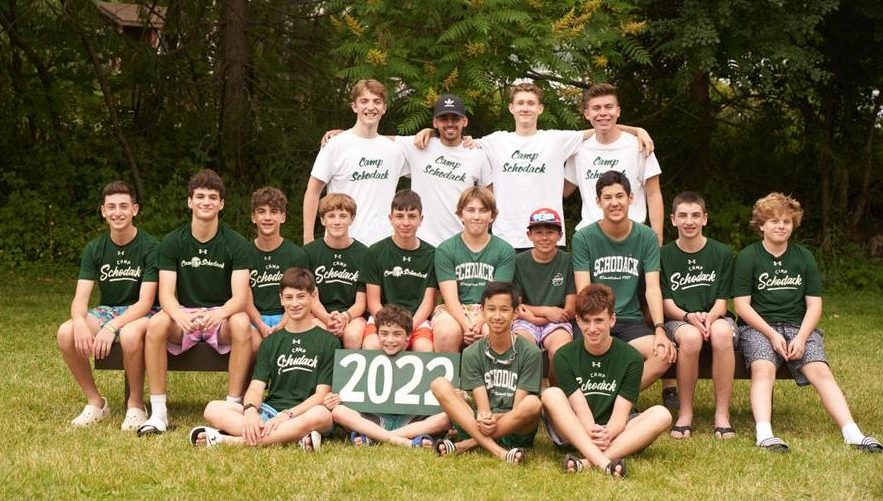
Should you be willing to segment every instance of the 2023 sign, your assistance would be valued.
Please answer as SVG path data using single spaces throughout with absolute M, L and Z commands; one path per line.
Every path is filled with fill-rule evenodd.
M 459 354 L 437 353 L 403 352 L 391 358 L 379 350 L 338 350 L 335 354 L 335 362 L 332 389 L 339 394 L 343 403 L 349 407 L 360 412 L 421 415 L 431 415 L 442 411 L 430 388 L 431 382 L 438 377 L 443 377 L 451 381 L 455 386 L 459 385 L 459 372 L 460 358 Z

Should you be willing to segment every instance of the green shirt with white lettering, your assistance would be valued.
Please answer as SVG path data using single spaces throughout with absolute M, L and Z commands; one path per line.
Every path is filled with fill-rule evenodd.
M 191 234 L 191 224 L 187 223 L 169 233 L 160 244 L 158 263 L 158 269 L 176 272 L 176 296 L 181 306 L 190 308 L 223 306 L 232 296 L 231 279 L 234 270 L 248 270 L 252 264 L 253 251 L 249 242 L 241 235 L 225 224 L 220 222 L 216 235 L 206 242 L 200 242 Z
M 471 251 L 464 242 L 461 234 L 457 234 L 440 244 L 435 253 L 435 271 L 439 282 L 454 280 L 457 282 L 460 303 L 466 305 L 479 303 L 482 292 L 489 281 L 511 282 L 514 276 L 515 268 L 515 252 L 513 247 L 497 236 L 492 235 L 487 245 L 478 252 Z
M 591 410 L 593 418 L 597 424 L 604 425 L 609 421 L 617 396 L 621 396 L 634 404 L 638 398 L 643 369 L 643 359 L 639 352 L 626 342 L 612 337 L 612 343 L 607 352 L 601 355 L 594 355 L 586 351 L 583 340 L 577 339 L 560 348 L 555 354 L 553 365 L 559 386 L 568 397 L 578 391 L 583 394 Z
M 105 233 L 95 238 L 86 245 L 81 256 L 79 279 L 84 280 L 97 281 L 100 295 L 98 304 L 108 306 L 130 306 L 138 301 L 142 282 L 158 282 L 158 271 L 156 265 L 156 255 L 159 242 L 156 238 L 142 230 L 137 230 L 135 237 L 125 245 L 117 245 L 112 240 L 109 233 Z
M 532 394 L 539 394 L 542 370 L 541 351 L 531 342 L 520 336 L 515 336 L 514 353 L 512 348 L 501 354 L 497 354 L 489 347 L 487 337 L 482 338 L 464 349 L 461 361 L 461 389 L 467 392 L 484 385 L 488 393 L 491 411 L 495 413 L 509 412 L 513 408 L 516 389 L 520 389 Z
M 306 253 L 298 246 L 287 239 L 283 239 L 282 243 L 277 248 L 267 252 L 260 250 L 252 243 L 254 252 L 253 261 L 250 273 L 250 286 L 252 291 L 255 308 L 263 315 L 279 315 L 284 311 L 280 301 L 280 282 L 285 271 L 292 267 L 308 268 L 309 264 Z
M 434 268 L 435 248 L 426 242 L 418 239 L 419 245 L 417 249 L 411 250 L 402 249 L 395 244 L 392 237 L 388 237 L 369 247 L 364 279 L 365 283 L 380 286 L 381 292 L 381 305 L 394 304 L 406 309 L 414 314 L 422 302 L 426 289 L 437 287 Z
M 732 276 L 734 253 L 728 246 L 713 239 L 708 238 L 704 247 L 697 252 L 689 253 L 681 250 L 676 241 L 669 242 L 660 250 L 661 272 L 660 279 L 663 297 L 674 301 L 677 306 L 687 312 L 708 312 L 718 299 L 729 299 L 732 286 Z
M 608 237 L 597 222 L 583 228 L 573 235 L 573 267 L 575 271 L 589 271 L 591 283 L 601 283 L 611 287 L 616 297 L 615 311 L 617 318 L 630 321 L 639 321 L 643 319 L 638 295 L 641 278 L 647 273 L 660 271 L 660 253 L 656 235 L 650 228 L 642 224 L 634 223 L 630 232 L 623 240 L 617 241 Z
M 328 312 L 343 311 L 347 309 L 355 303 L 357 293 L 365 291 L 363 272 L 364 264 L 367 257 L 367 247 L 355 239 L 349 246 L 343 249 L 331 249 L 321 237 L 303 247 L 308 259 L 310 271 L 314 274 L 319 294 L 319 299 Z
M 562 308 L 564 307 L 567 295 L 575 294 L 574 276 L 571 255 L 567 252 L 558 249 L 553 260 L 547 263 L 540 263 L 535 261 L 530 250 L 517 254 L 514 282 L 520 294 L 522 303 L 532 306 L 552 306 Z
M 732 293 L 733 297 L 751 296 L 751 307 L 768 323 L 775 322 L 785 322 L 797 325 L 802 323 L 806 310 L 805 296 L 821 297 L 822 291 L 820 274 L 815 260 L 811 252 L 803 246 L 797 244 L 789 243 L 785 252 L 780 256 L 774 256 L 767 251 L 761 242 L 755 242 L 742 250 L 736 258 Z
M 332 335 L 318 326 L 304 332 L 293 333 L 285 329 L 275 332 L 262 341 L 258 353 L 252 378 L 267 383 L 268 393 L 264 403 L 279 411 L 296 406 L 315 393 L 317 385 L 322 384 L 330 386 L 332 382 L 335 350 L 339 348 L 339 341 Z

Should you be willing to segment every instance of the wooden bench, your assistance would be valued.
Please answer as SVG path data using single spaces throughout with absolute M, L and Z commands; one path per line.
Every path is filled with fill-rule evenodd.
M 208 344 L 201 342 L 177 356 L 168 355 L 168 371 L 228 372 L 229 354 L 222 355 L 218 353 Z M 112 347 L 110 354 L 106 358 L 94 360 L 95 370 L 124 370 L 122 349 L 119 343 L 115 342 Z M 123 377 L 125 396 L 123 403 L 125 407 L 130 391 L 127 378 Z

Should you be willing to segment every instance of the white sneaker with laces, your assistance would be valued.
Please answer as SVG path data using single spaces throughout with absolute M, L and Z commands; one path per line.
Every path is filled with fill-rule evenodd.
M 102 397 L 103 407 L 99 408 L 91 404 L 87 404 L 79 415 L 71 421 L 71 425 L 79 427 L 89 426 L 102 420 L 110 415 L 110 410 L 106 398 Z
M 145 410 L 141 408 L 129 408 L 127 411 L 121 426 L 121 431 L 134 431 L 139 427 L 147 420 L 148 416 Z

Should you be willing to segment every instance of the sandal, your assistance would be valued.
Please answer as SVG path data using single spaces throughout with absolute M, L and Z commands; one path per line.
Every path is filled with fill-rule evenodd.
M 421 434 L 411 439 L 410 443 L 410 447 L 415 448 L 426 448 L 433 447 L 434 445 L 433 437 L 427 434 Z M 427 446 L 425 443 L 427 440 L 429 443 Z
M 142 437 L 162 434 L 168 431 L 168 425 L 159 419 L 151 417 L 140 426 L 138 427 L 136 432 L 138 437 Z
M 582 472 L 584 468 L 584 464 L 581 458 L 573 454 L 569 453 L 564 456 L 562 463 L 562 469 L 564 473 L 577 473 Z
M 765 439 L 758 443 L 757 446 L 766 450 L 770 452 L 777 453 L 788 453 L 790 450 L 789 446 L 782 440 L 777 437 L 772 437 Z
M 617 478 L 625 478 L 627 473 L 626 464 L 624 459 L 612 459 L 604 469 L 604 472 L 608 475 Z M 617 471 L 617 466 L 619 468 Z
M 687 439 L 692 437 L 692 424 L 688 425 L 673 425 L 670 432 L 670 436 L 676 440 Z M 675 436 L 674 433 L 680 433 L 680 436 Z
M 720 427 L 716 426 L 713 430 L 713 435 L 715 439 L 722 440 L 727 440 L 735 438 L 736 434 L 734 429 L 728 426 L 726 427 Z
M 318 452 L 321 448 L 321 434 L 316 431 L 310 431 L 309 433 L 300 439 L 299 444 L 302 450 L 309 452 Z
M 454 442 L 448 439 L 441 439 L 434 442 L 433 448 L 436 454 L 440 457 L 456 454 L 456 446 Z M 444 447 L 444 451 L 442 451 L 441 447 Z
M 218 445 L 223 442 L 223 436 L 220 431 L 214 428 L 206 426 L 201 426 L 192 428 L 189 435 L 190 443 L 194 446 L 202 445 L 208 448 Z M 200 435 L 202 435 L 203 442 L 199 443 Z
M 78 427 L 85 427 L 96 423 L 104 419 L 110 415 L 110 409 L 106 398 L 102 397 L 103 406 L 100 408 L 91 404 L 87 404 L 79 415 L 70 422 L 71 425 Z
M 857 444 L 852 444 L 852 447 L 857 449 L 863 452 L 870 453 L 879 453 L 883 452 L 883 446 L 879 441 L 872 437 L 866 436 L 861 443 Z
M 526 456 L 524 448 L 517 447 L 511 449 L 507 452 L 505 456 L 505 460 L 508 464 L 519 465 L 523 465 L 526 460 Z
M 370 446 L 375 445 L 375 442 L 369 438 L 364 434 L 360 433 L 356 431 L 352 431 L 349 436 L 349 443 L 355 447 Z

